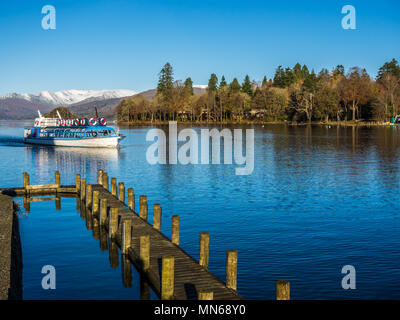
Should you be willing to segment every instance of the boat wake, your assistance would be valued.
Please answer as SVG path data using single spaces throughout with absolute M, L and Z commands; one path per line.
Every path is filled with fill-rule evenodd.
M 10 136 L 0 136 L 0 146 L 13 146 L 22 147 L 25 145 L 22 137 Z

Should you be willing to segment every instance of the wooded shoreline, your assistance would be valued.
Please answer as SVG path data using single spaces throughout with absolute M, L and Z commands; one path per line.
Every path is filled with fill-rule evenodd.
M 178 125 L 198 125 L 202 126 L 213 125 L 211 126 L 220 125 L 263 125 L 277 125 L 300 126 L 314 125 L 323 126 L 346 126 L 350 127 L 357 126 L 361 127 L 382 126 L 389 126 L 398 125 L 380 121 L 333 121 L 323 122 L 319 121 L 305 122 L 279 121 L 241 120 L 243 121 L 225 121 L 221 122 L 217 121 L 178 121 Z M 118 121 L 118 125 L 123 126 L 153 126 L 168 125 L 170 121 Z

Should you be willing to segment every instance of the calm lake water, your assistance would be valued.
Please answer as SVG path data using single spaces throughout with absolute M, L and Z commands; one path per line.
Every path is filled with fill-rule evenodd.
M 25 146 L 22 141 L 24 122 L 4 122 L 0 123 L 0 160 L 1 187 L 22 186 L 22 171 L 30 172 L 32 184 L 44 184 L 54 180 L 54 170 L 60 170 L 62 184 L 74 184 L 77 172 L 94 184 L 98 169 L 105 170 L 128 187 L 134 187 L 136 196 L 147 195 L 151 222 L 153 203 L 161 203 L 163 210 L 162 231 L 170 237 L 172 215 L 181 215 L 181 246 L 194 257 L 198 257 L 200 232 L 210 232 L 210 270 L 222 280 L 225 276 L 225 252 L 229 249 L 238 249 L 238 292 L 248 299 L 275 299 L 275 280 L 290 280 L 292 299 L 400 299 L 400 204 L 399 200 L 400 188 L 400 129 L 388 127 L 365 128 L 306 126 L 295 127 L 279 125 L 255 126 L 255 165 L 253 174 L 246 176 L 235 176 L 236 165 L 149 165 L 146 160 L 146 150 L 151 143 L 145 140 L 149 127 L 121 128 L 121 132 L 127 136 L 121 149 L 98 150 L 73 148 Z M 140 277 L 132 266 L 131 289 L 123 286 L 121 260 L 117 267 L 110 267 L 110 252 L 101 250 L 100 245 L 79 215 L 75 199 L 62 199 L 62 211 L 56 211 L 54 202 L 32 202 L 30 214 L 21 214 L 20 223 L 24 264 L 23 279 L 25 299 L 140 299 Z M 41 267 L 48 264 L 55 265 L 57 273 L 57 290 L 41 289 Z M 356 290 L 343 290 L 341 285 L 343 265 L 353 265 L 356 269 Z

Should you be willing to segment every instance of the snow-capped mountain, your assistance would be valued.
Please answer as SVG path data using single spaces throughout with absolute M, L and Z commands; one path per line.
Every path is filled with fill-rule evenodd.
M 0 95 L 0 99 L 20 99 L 28 101 L 32 103 L 38 103 L 47 105 L 51 106 L 70 105 L 83 101 L 87 99 L 103 100 L 115 98 L 119 98 L 131 96 L 137 94 L 137 92 L 132 90 L 123 89 L 111 90 L 79 90 L 73 89 L 71 90 L 59 91 L 57 92 L 43 91 L 37 94 L 32 94 L 24 93 L 20 94 L 16 93 L 12 93 L 1 96 Z
M 193 84 L 193 88 L 206 89 L 208 88 L 208 85 L 195 84 L 194 86 Z

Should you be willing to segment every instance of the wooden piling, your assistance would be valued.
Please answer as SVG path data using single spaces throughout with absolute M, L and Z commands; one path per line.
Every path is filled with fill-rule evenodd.
M 118 185 L 118 199 L 122 202 L 124 203 L 125 201 L 125 187 L 123 182 L 120 182 Z
M 289 281 L 280 280 L 276 282 L 276 300 L 290 300 L 290 285 Z
M 140 300 L 150 300 L 150 286 L 148 282 L 146 280 L 143 275 L 140 275 Z
M 122 230 L 122 243 L 121 250 L 123 254 L 127 254 L 128 253 L 128 249 L 131 247 L 132 229 L 132 220 L 130 219 L 125 219 L 124 221 L 123 219 Z
M 92 208 L 92 201 L 93 193 L 92 195 L 93 189 L 92 185 L 88 184 L 87 186 L 86 184 L 86 207 L 90 209 Z
M 148 235 L 143 235 L 145 236 L 140 236 L 139 241 L 140 260 L 141 260 L 143 270 L 145 271 L 149 270 L 150 266 L 150 236 Z
M 105 189 L 108 190 L 109 190 L 109 181 L 108 174 L 107 172 L 103 172 L 103 184 L 102 184 Z
M 81 200 L 84 201 L 86 200 L 86 179 L 84 178 L 82 179 L 81 180 Z
M 208 268 L 209 260 L 209 233 L 203 232 L 201 233 L 200 234 L 200 245 L 199 260 L 199 264 L 205 268 L 207 269 Z
M 238 251 L 236 250 L 229 250 L 227 251 L 226 260 L 226 286 L 234 290 L 237 290 L 237 267 Z
M 164 300 L 169 300 L 173 299 L 174 291 L 174 257 L 172 256 L 165 256 L 163 257 L 162 258 L 162 269 L 161 290 L 161 299 Z
M 171 240 L 175 245 L 179 245 L 180 236 L 179 235 L 179 228 L 180 220 L 178 215 L 174 215 L 173 217 L 172 215 L 172 233 Z
M 133 188 L 128 188 L 128 205 L 134 212 L 135 208 L 135 201 L 134 192 Z
M 98 171 L 98 184 L 103 185 L 103 171 L 104 170 L 100 169 Z
M 213 300 L 213 293 L 212 291 L 208 291 L 200 290 L 198 294 L 198 300 Z
M 110 209 L 109 226 L 109 234 L 111 238 L 115 238 L 118 228 L 118 208 L 114 208 L 114 207 Z
M 61 200 L 60 198 L 56 198 L 55 200 L 55 204 L 56 210 L 61 210 Z
M 117 197 L 117 181 L 115 177 L 114 177 L 112 178 L 111 179 L 111 193 L 113 196 Z
M 153 209 L 153 227 L 158 230 L 160 231 L 161 229 L 161 205 L 159 204 L 154 204 Z
M 30 199 L 26 197 L 24 197 L 24 208 L 27 213 L 31 212 L 30 211 L 30 201 L 29 201 Z
M 114 239 L 109 239 L 109 258 L 110 266 L 113 268 L 117 268 L 119 265 L 119 258 L 118 249 L 118 245 Z
M 147 196 L 143 195 L 139 197 L 139 214 L 142 219 L 147 221 L 148 215 L 148 209 L 147 200 Z
M 131 262 L 128 256 L 123 254 L 122 253 L 121 260 L 121 266 L 122 272 L 123 284 L 125 288 L 131 288 L 132 286 L 132 273 Z
M 25 194 L 29 194 L 29 190 L 27 190 L 27 189 L 30 184 L 30 178 L 28 173 L 24 172 L 23 173 L 23 185 L 25 190 Z
M 76 174 L 76 189 L 78 194 L 80 194 L 81 190 L 81 178 L 80 174 Z
M 108 205 L 108 200 L 106 198 L 102 198 L 100 201 L 100 216 L 99 221 L 100 219 L 100 225 L 103 226 L 104 226 L 106 222 Z
M 99 196 L 100 192 L 97 190 L 93 191 L 92 207 L 93 215 L 96 216 L 98 215 L 99 211 Z
M 59 171 L 55 171 L 55 183 L 57 186 L 57 188 L 60 188 L 61 184 L 60 177 L 60 173 Z

